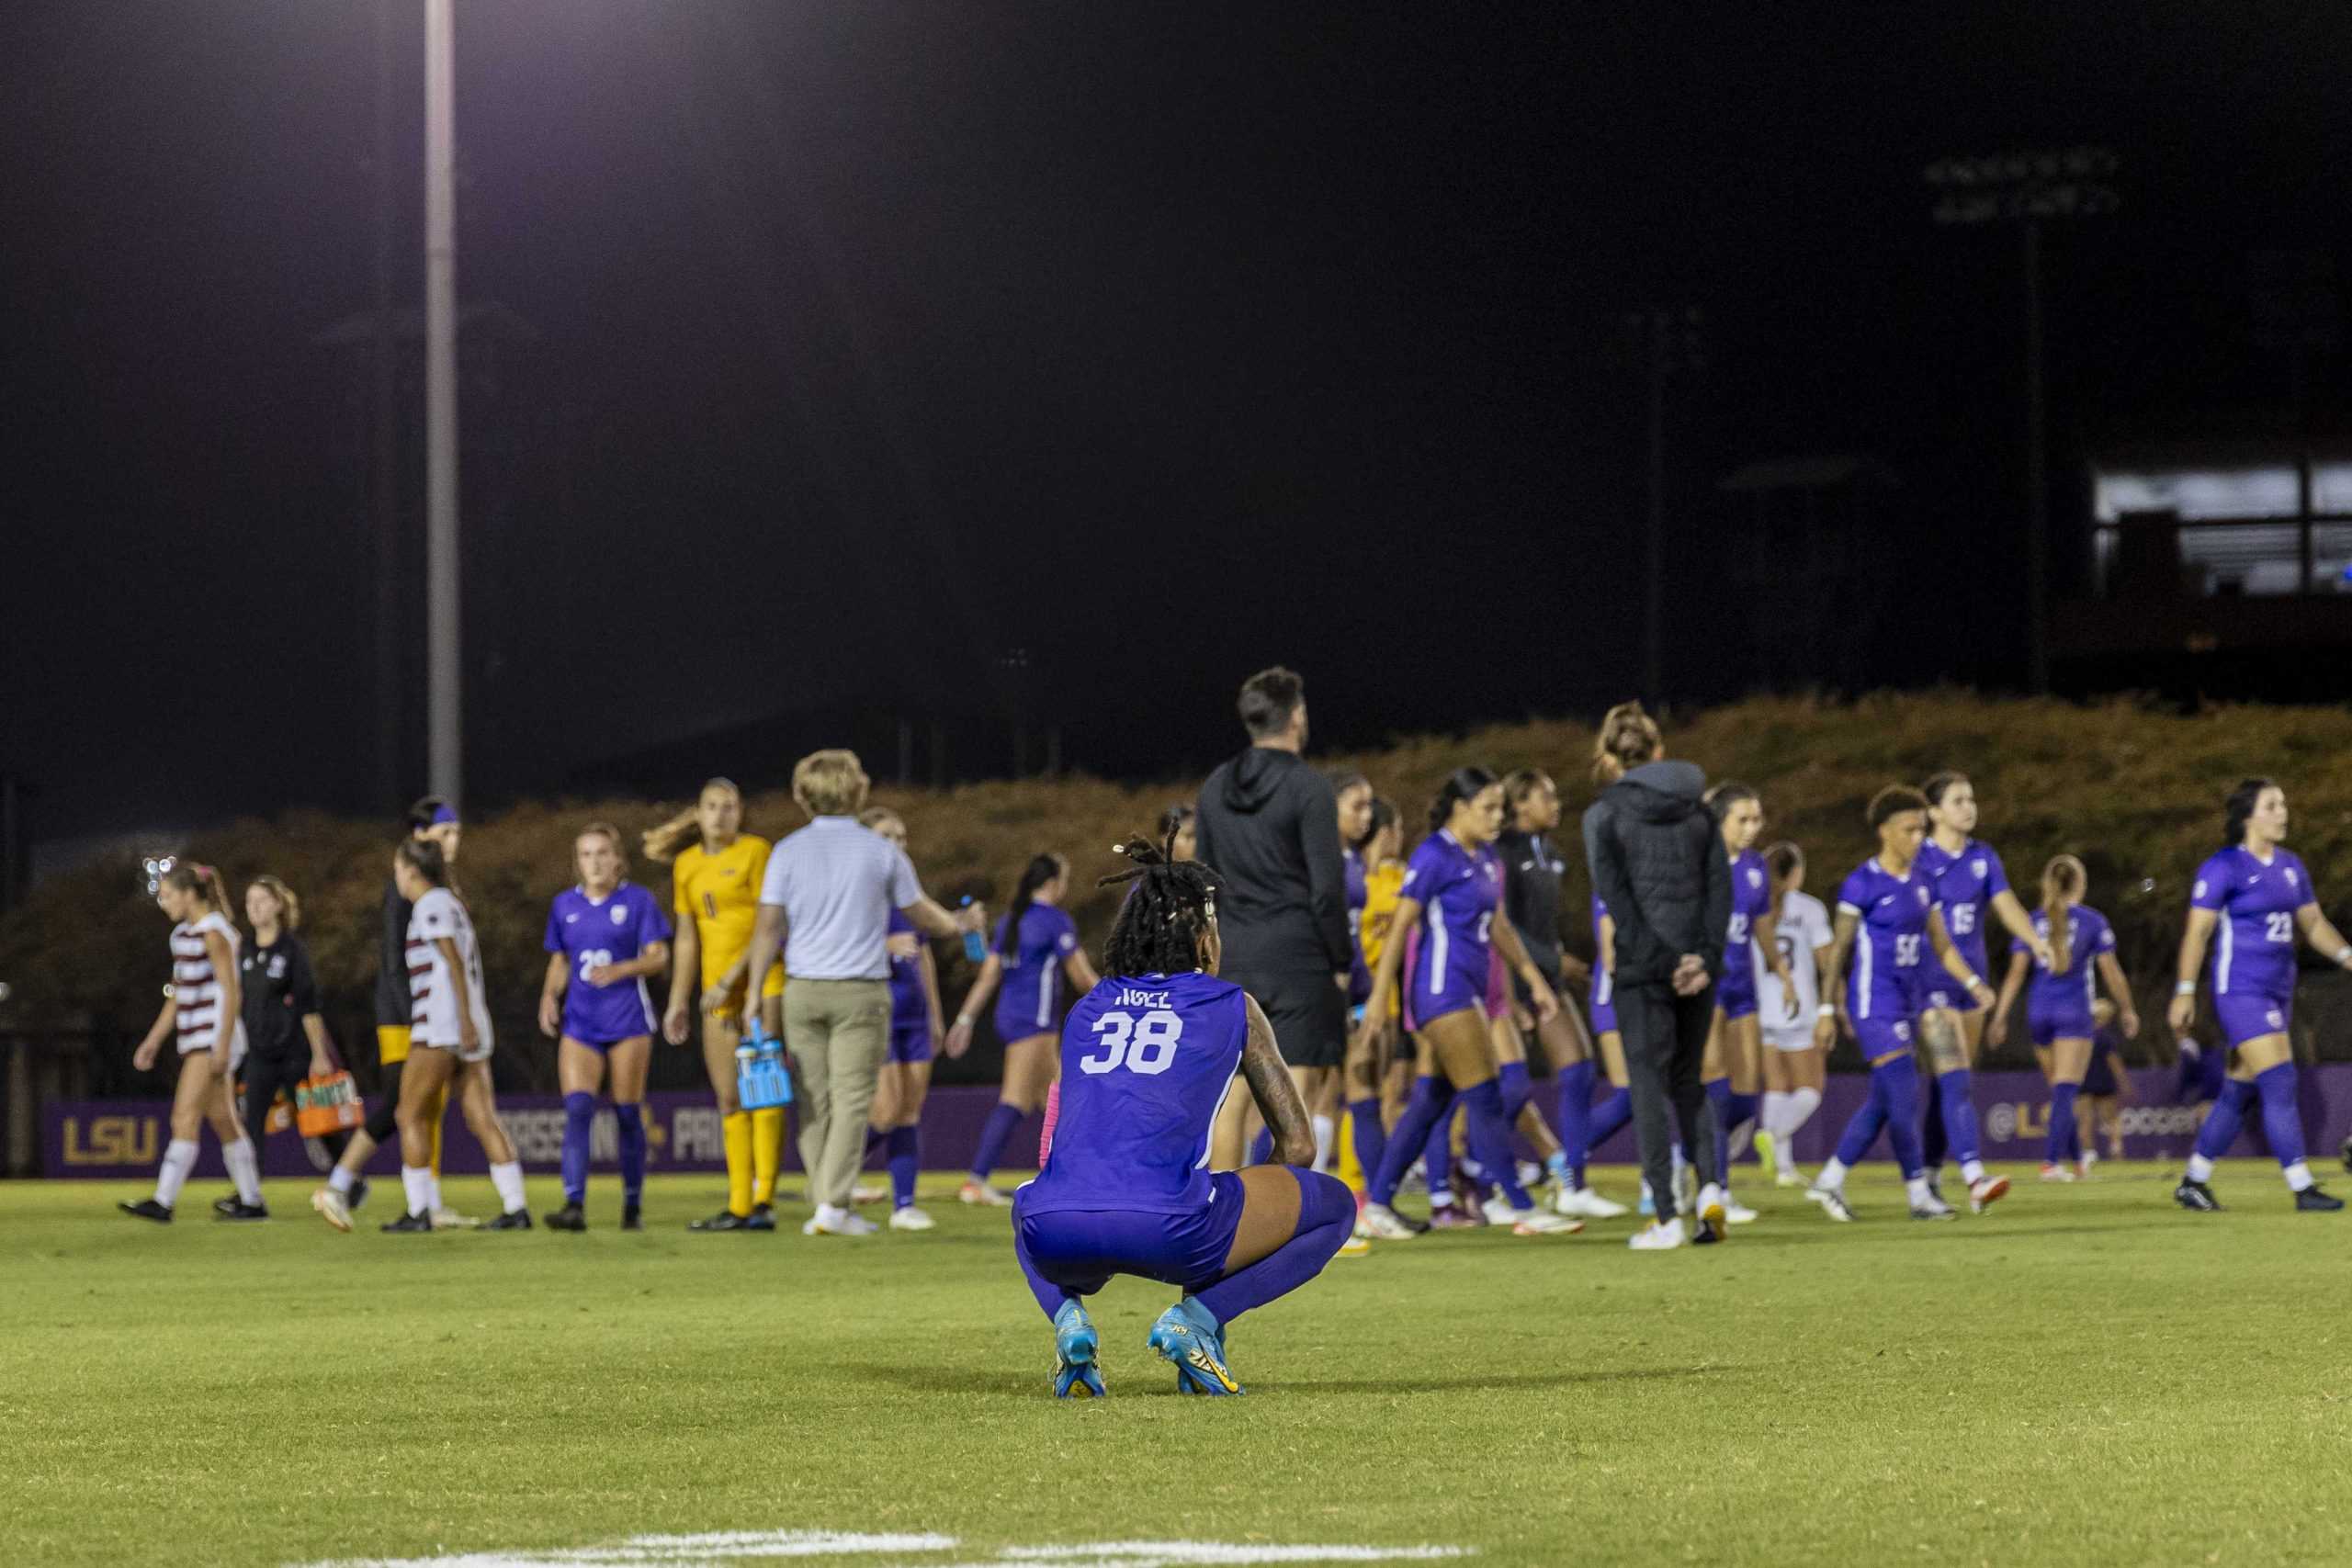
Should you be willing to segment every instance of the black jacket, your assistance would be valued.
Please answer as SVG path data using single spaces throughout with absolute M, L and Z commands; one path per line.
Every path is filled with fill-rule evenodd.
M 412 1000 L 407 969 L 406 939 L 413 907 L 400 895 L 397 883 L 388 880 L 383 893 L 379 971 L 376 991 L 376 1020 L 378 1026 L 409 1027 L 412 1021 Z
M 1502 908 L 1530 955 L 1556 990 L 1561 978 L 1562 949 L 1558 916 L 1561 874 L 1565 868 L 1558 853 L 1546 835 L 1506 829 L 1495 841 L 1506 872 Z
M 1637 767 L 1607 790 L 1584 815 L 1582 826 L 1594 891 L 1607 908 L 1614 925 L 1613 976 L 1618 986 L 1668 980 L 1683 953 L 1697 953 L 1712 979 L 1721 980 L 1732 897 L 1729 864 L 1716 825 L 1702 801 L 1705 774 L 1689 761 L 1661 761 Z
M 1197 857 L 1219 874 L 1217 915 L 1223 946 L 1222 970 L 1230 974 L 1348 973 L 1353 953 L 1347 925 L 1344 861 L 1338 832 L 1334 790 L 1321 774 L 1294 752 L 1254 746 L 1216 768 L 1201 789 L 1195 823 Z

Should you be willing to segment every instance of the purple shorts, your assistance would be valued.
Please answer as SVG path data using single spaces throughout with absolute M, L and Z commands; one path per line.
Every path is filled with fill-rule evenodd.
M 2215 994 L 2213 1003 L 2227 1043 L 2233 1048 L 2262 1035 L 2286 1032 L 2291 1021 L 2292 996 L 2278 997 L 2252 993 Z
M 928 1021 L 921 1018 L 908 1021 L 893 1022 L 890 1032 L 886 1060 L 889 1062 L 909 1065 L 926 1063 L 933 1058 L 933 1040 Z
M 2047 1047 L 2060 1038 L 2089 1040 L 2095 1036 L 2095 1026 L 2087 1009 L 2045 1009 L 2029 1008 L 2029 1024 L 2032 1044 Z
M 1511 1006 L 1511 987 L 1510 973 L 1502 959 L 1498 949 L 1491 949 L 1486 993 L 1482 1000 L 1484 1014 L 1489 1021 L 1509 1015 Z
M 1408 933 L 1401 1000 L 1403 1027 L 1416 1033 L 1429 1023 L 1450 1013 L 1474 1008 L 1479 1009 L 1482 1018 L 1492 1017 L 1485 1010 L 1493 984 L 1475 992 L 1455 977 L 1446 977 L 1445 988 L 1432 995 L 1426 987 L 1427 977 L 1420 970 L 1421 949 L 1419 926 Z M 1494 965 L 1489 966 L 1489 981 L 1494 976 Z M 1503 996 L 1508 1005 L 1507 981 Z
M 1876 1017 L 1854 1019 L 1854 1026 L 1862 1056 L 1866 1063 L 1875 1063 L 1881 1058 L 1894 1053 L 1906 1053 L 1911 1050 L 1916 1033 L 1912 1018 L 1906 1016 L 1882 1018 Z
M 1596 970 L 1590 996 L 1589 1021 L 1596 1040 L 1602 1034 L 1619 1032 L 1619 1026 L 1613 1002 L 1613 977 L 1607 970 Z
M 1716 993 L 1716 1004 L 1728 1021 L 1754 1016 L 1758 1011 L 1755 978 L 1752 969 L 1726 973 L 1719 983 Z
M 1918 1007 L 1923 1010 L 1933 1009 L 1963 1014 L 1978 1010 L 1982 1005 L 1972 993 L 1939 967 L 1933 977 L 1929 978 L 1923 974 L 1917 994 Z
M 1218 1172 L 1211 1176 L 1211 1201 L 1200 1210 L 1180 1213 L 1159 1213 L 1120 1209 L 1052 1211 L 1033 1215 L 1023 1213 L 1024 1188 L 1015 1193 L 1013 1218 L 1023 1247 L 1040 1276 L 1075 1295 L 1098 1292 L 1114 1275 L 1136 1275 L 1193 1291 L 1222 1278 L 1244 1206 L 1244 1186 L 1234 1172 Z

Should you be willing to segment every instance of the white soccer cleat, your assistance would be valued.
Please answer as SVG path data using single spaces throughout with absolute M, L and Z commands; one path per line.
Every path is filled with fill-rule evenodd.
M 1840 1189 L 1815 1184 L 1807 1188 L 1805 1193 L 1807 1199 L 1821 1207 L 1829 1219 L 1838 1222 L 1851 1222 L 1855 1217 Z
M 329 1224 L 339 1231 L 348 1233 L 352 1230 L 352 1221 L 348 1204 L 345 1195 L 330 1187 L 322 1187 L 311 1194 L 311 1205 Z
M 2044 1161 L 2040 1169 L 2040 1179 L 2046 1182 L 2070 1183 L 2077 1179 L 2075 1170 L 2068 1165 Z
M 967 1179 L 959 1189 L 957 1196 L 960 1202 L 969 1205 L 994 1207 L 1008 1205 L 1011 1200 L 1008 1195 L 984 1182 Z
M 1419 1233 L 1413 1226 L 1389 1206 L 1377 1203 L 1367 1203 L 1360 1214 L 1359 1226 L 1375 1239 L 1390 1241 L 1413 1240 Z
M 1794 1188 L 1807 1185 L 1807 1180 L 1794 1166 L 1777 1169 L 1774 1180 L 1776 1188 Z
M 1589 1187 L 1570 1189 L 1563 1185 L 1554 1197 L 1553 1205 L 1555 1213 L 1572 1217 L 1600 1220 L 1623 1217 L 1628 1211 L 1625 1206 L 1604 1198 Z
M 1660 1250 L 1679 1247 L 1685 1244 L 1683 1223 L 1679 1216 L 1673 1219 L 1656 1221 L 1637 1231 L 1629 1238 L 1628 1248 L 1635 1250 Z
M 1694 1207 L 1695 1215 L 1700 1221 L 1713 1227 L 1719 1235 L 1728 1221 L 1727 1196 L 1716 1183 L 1709 1183 L 1699 1190 Z
M 803 1235 L 868 1236 L 876 1234 L 879 1228 L 871 1222 L 845 1209 L 821 1206 L 802 1227 Z
M 1370 1241 L 1361 1235 L 1351 1235 L 1338 1249 L 1337 1256 L 1346 1258 L 1368 1256 L 1372 1249 Z
M 447 1230 L 479 1228 L 481 1223 L 479 1219 L 464 1214 L 445 1207 L 436 1207 L 431 1215 L 432 1228 L 435 1230 Z
M 1956 1210 L 1930 1193 L 1926 1199 L 1912 1203 L 1910 1209 L 1911 1217 L 1916 1220 L 1939 1221 L 1956 1218 Z
M 1481 1206 L 1481 1212 L 1489 1225 L 1513 1225 L 1520 1214 L 1506 1200 L 1498 1196 L 1493 1196 L 1485 1200 Z
M 1510 1213 L 1509 1222 L 1515 1235 L 1526 1236 L 1577 1234 L 1584 1228 L 1582 1221 L 1561 1216 L 1539 1206 L 1532 1206 L 1526 1210 Z
M 919 1206 L 910 1205 L 892 1211 L 888 1223 L 888 1228 L 895 1231 L 912 1232 L 922 1232 L 934 1229 L 936 1222 Z
M 1724 1194 L 1724 1215 L 1726 1223 L 1732 1224 L 1746 1224 L 1753 1223 L 1760 1217 L 1757 1212 L 1740 1203 L 1726 1190 Z
M 1970 1204 L 1972 1213 L 1980 1214 L 2009 1191 L 2009 1181 L 2004 1177 L 1989 1175 L 1970 1185 Z

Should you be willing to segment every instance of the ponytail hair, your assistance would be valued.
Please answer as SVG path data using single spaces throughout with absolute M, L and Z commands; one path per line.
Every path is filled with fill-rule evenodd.
M 205 898 L 214 911 L 222 913 L 233 920 L 235 916 L 225 882 L 217 869 L 211 865 L 183 861 L 165 874 L 164 881 L 185 892 L 193 892 Z
M 1373 801 L 1366 829 L 1363 836 L 1349 847 L 1361 855 L 1381 832 L 1396 825 L 1399 819 L 1396 806 L 1385 797 L 1375 795 Z
M 273 874 L 264 874 L 256 877 L 254 886 L 266 890 L 281 905 L 280 926 L 290 932 L 299 929 L 301 914 L 300 902 L 297 895 L 283 880 Z
M 691 839 L 699 836 L 699 800 L 715 790 L 723 791 L 741 802 L 741 792 L 733 782 L 723 777 L 713 777 L 706 782 L 698 792 L 695 804 L 641 835 L 641 851 L 648 862 L 668 864 Z
M 1664 751 L 1661 729 L 1638 700 L 1618 705 L 1606 712 L 1595 735 L 1592 772 L 1595 781 L 1605 786 L 1617 781 L 1630 769 L 1656 760 Z
M 1474 764 L 1457 768 L 1446 777 L 1432 803 L 1430 811 L 1430 830 L 1433 833 L 1446 827 L 1455 805 L 1470 800 L 1498 781 L 1488 769 Z
M 1065 865 L 1059 855 L 1042 852 L 1032 858 L 1020 877 L 1000 932 L 997 947 L 1000 955 L 1009 957 L 1018 950 L 1020 926 L 1023 916 L 1034 904 L 1035 892 L 1065 871 Z
M 2265 791 L 2274 786 L 2275 781 L 2267 777 L 2253 777 L 2243 780 L 2230 793 L 2225 801 L 2225 829 L 2222 848 L 2226 849 L 2241 847 L 2245 840 L 2246 825 Z
M 2072 969 L 2071 926 L 2066 908 L 2080 900 L 2086 888 L 2087 874 L 2083 863 L 2072 853 L 2062 853 L 2050 860 L 2041 875 L 2041 909 L 2048 926 L 2047 934 L 2052 955 L 2052 974 L 2063 974 Z
M 1804 866 L 1805 861 L 1801 848 L 1792 841 L 1781 840 L 1768 847 L 1763 854 L 1770 874 L 1776 885 L 1785 883 Z
M 448 876 L 447 864 L 439 844 L 430 840 L 412 838 L 401 842 L 395 850 L 395 860 L 408 866 L 433 887 L 447 886 Z

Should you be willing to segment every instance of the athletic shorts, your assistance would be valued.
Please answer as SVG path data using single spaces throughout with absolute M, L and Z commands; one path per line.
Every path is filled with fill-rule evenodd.
M 1221 976 L 1239 986 L 1258 1001 L 1273 1030 L 1280 1055 L 1286 1065 L 1298 1068 L 1338 1067 L 1343 1063 L 1348 1033 L 1348 1004 L 1345 993 L 1334 984 L 1330 973 L 1301 972 L 1250 976 L 1225 975 Z
M 1978 1010 L 1982 1005 L 1972 992 L 1956 981 L 1939 964 L 1931 978 L 1923 969 L 1916 993 L 1919 1010 L 1942 1010 L 1962 1014 Z
M 1589 1019 L 1596 1042 L 1604 1034 L 1620 1032 L 1613 999 L 1613 978 L 1606 970 L 1596 970 L 1591 990 Z
M 1025 1186 L 1014 1194 L 1013 1219 L 1023 1246 L 1040 1276 L 1077 1296 L 1098 1292 L 1115 1274 L 1147 1278 L 1191 1291 L 1220 1280 L 1243 1212 L 1244 1186 L 1237 1174 L 1221 1171 L 1211 1176 L 1211 1201 L 1196 1212 L 1163 1213 L 1118 1209 L 1051 1211 L 1035 1214 L 1024 1213 Z M 1326 976 L 1323 984 L 1343 1006 L 1346 998 Z
M 1716 1004 L 1728 1021 L 1754 1016 L 1758 1010 L 1754 973 L 1752 969 L 1729 971 L 1721 979 L 1716 989 Z
M 628 1039 L 649 1038 L 649 1032 L 639 1032 L 628 1035 L 608 1039 L 591 1038 L 566 1031 L 562 1037 L 602 1054 L 607 1054 L 611 1048 Z
M 448 1051 L 462 1063 L 486 1062 L 492 1054 L 492 1045 L 486 1041 L 472 1052 L 466 1051 L 455 1042 L 444 1043 L 416 1038 L 412 1035 L 412 1048 L 436 1048 Z
M 905 1022 L 894 1022 L 890 1031 L 886 1058 L 888 1062 L 909 1065 L 926 1063 L 933 1059 L 934 1043 L 928 1021 L 923 1018 Z
M 408 1026 L 379 1024 L 376 1028 L 379 1066 L 388 1067 L 404 1062 L 410 1051 L 412 1029 Z
M 2227 1043 L 2233 1049 L 2262 1035 L 2286 1032 L 2291 1023 L 2292 994 L 2281 997 L 2250 993 L 2214 995 L 2213 1003 Z
M 1916 1033 L 1913 1020 L 1908 1016 L 1857 1018 L 1853 1023 L 1865 1063 L 1873 1063 L 1888 1054 L 1911 1051 Z
M 2081 1088 L 2082 1094 L 2095 1097 L 2112 1096 L 2120 1092 L 2112 1048 L 2102 1042 L 2096 1045 Z
M 2095 1025 L 2087 1009 L 2078 1008 L 2029 1009 L 2029 1027 L 2032 1044 L 2046 1048 L 2061 1038 L 2090 1040 L 2095 1032 Z
M 1762 1032 L 1763 1043 L 1770 1049 L 1791 1053 L 1812 1049 L 1815 1042 L 1811 1028 L 1781 1028 L 1765 1029 Z
M 232 1037 L 230 1059 L 230 1070 L 232 1075 L 239 1070 L 247 1056 L 247 1040 L 244 1031 L 240 1027 Z M 198 1055 L 210 1055 L 213 1047 L 209 1044 L 196 1046 L 180 1046 L 177 1054 L 182 1057 Z
M 1498 950 L 1490 948 L 1490 953 L 1486 993 L 1481 1004 L 1486 1017 L 1490 1021 L 1510 1015 L 1511 1004 L 1511 976 Z

